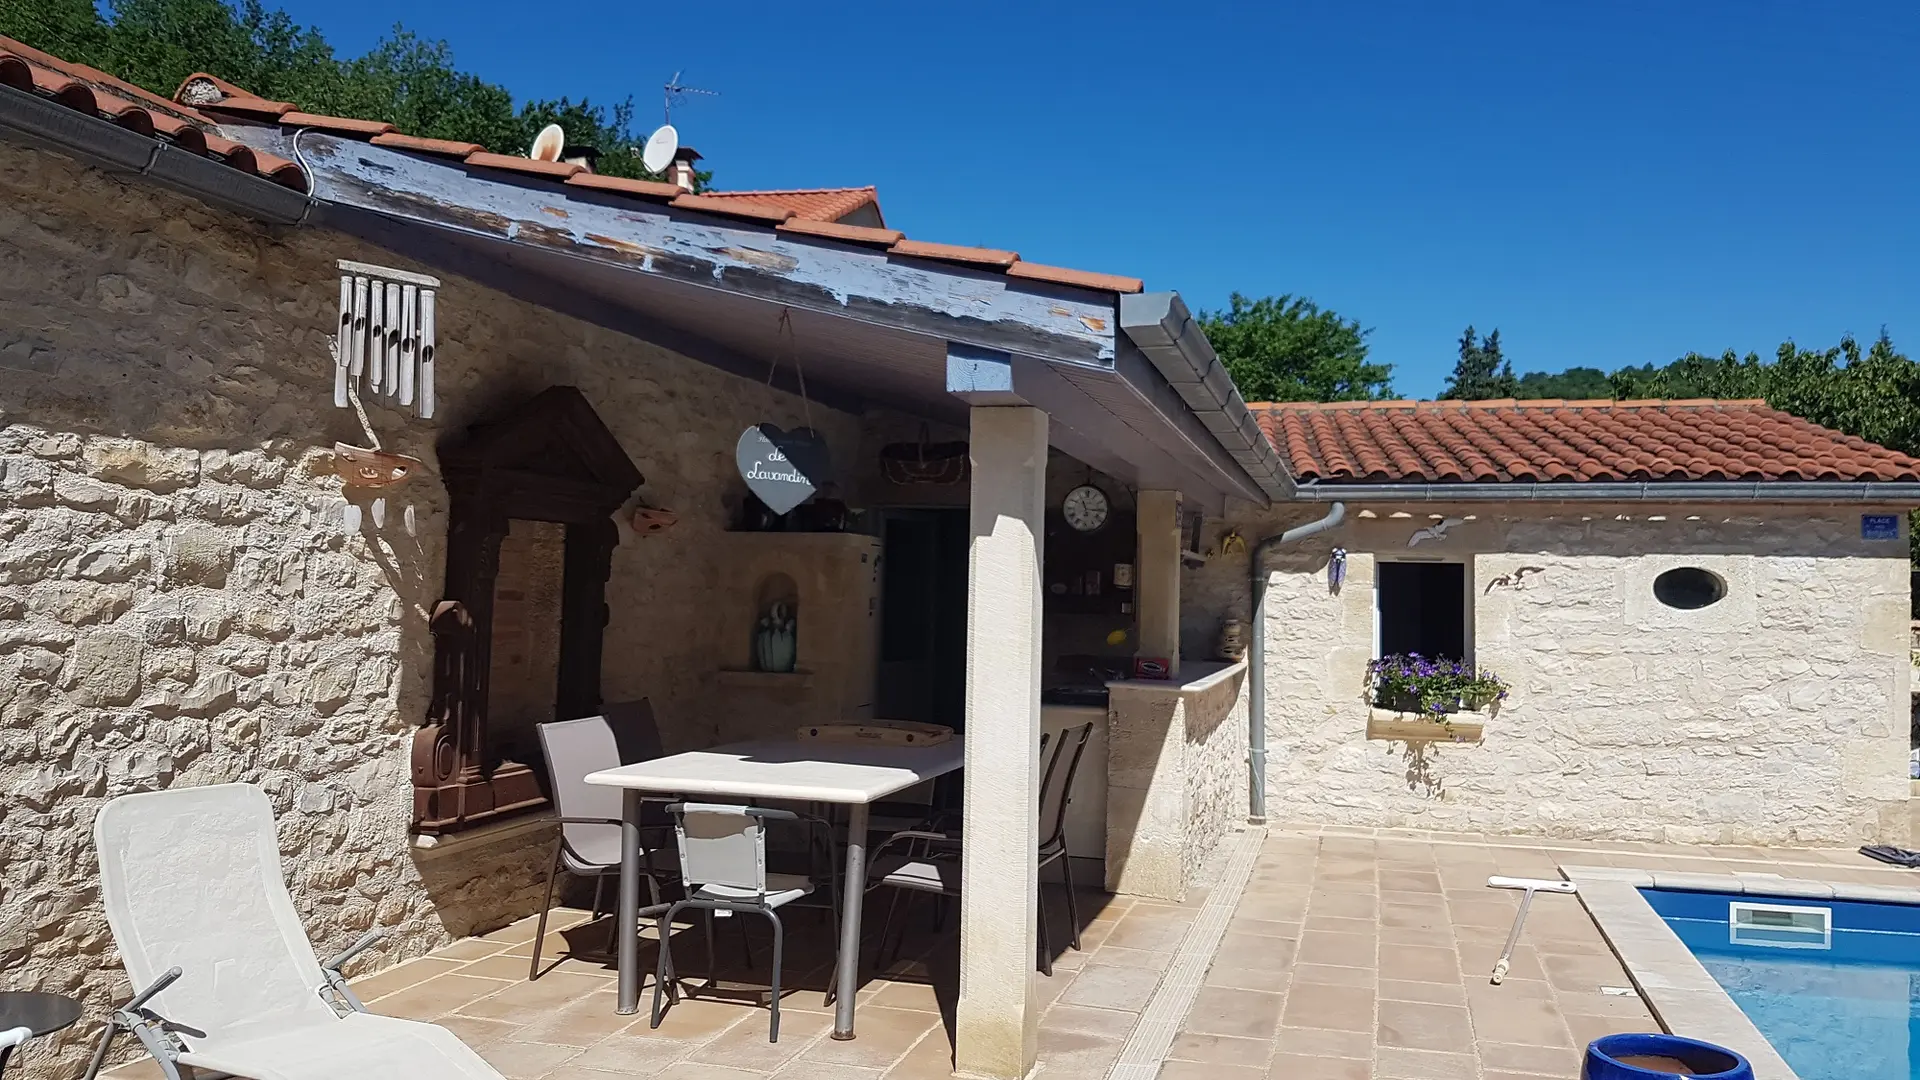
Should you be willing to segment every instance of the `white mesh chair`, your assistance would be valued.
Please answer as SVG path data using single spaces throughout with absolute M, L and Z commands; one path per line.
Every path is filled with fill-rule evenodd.
M 124 796 L 110 801 L 99 813 L 94 827 L 107 919 L 137 996 L 113 1014 L 86 1076 L 96 1075 L 117 1032 L 135 1034 L 169 1080 L 181 1080 L 197 1069 L 260 1080 L 336 1080 L 342 1076 L 406 1077 L 410 1080 L 501 1080 L 500 1074 L 445 1028 L 367 1013 L 340 973 L 343 964 L 383 936 L 376 930 L 324 966 L 318 963 L 285 886 L 271 806 L 265 794 L 251 785 L 229 784 Z
M 817 888 L 811 877 L 767 872 L 767 822 L 789 822 L 807 827 L 810 851 L 818 840 L 831 853 L 831 830 L 825 820 L 804 817 L 787 810 L 739 805 L 684 802 L 666 807 L 673 814 L 686 897 L 666 907 L 659 920 L 660 948 L 651 1026 L 659 1027 L 667 1004 L 678 1002 L 679 988 L 671 951 L 670 929 L 673 918 L 686 907 L 707 911 L 708 987 L 716 983 L 713 922 L 714 915 L 757 914 L 767 917 L 774 931 L 771 962 L 769 1042 L 778 1042 L 784 929 L 778 909 L 813 894 Z M 838 885 L 828 858 L 826 872 L 830 913 L 838 913 Z
M 620 869 L 621 822 L 623 793 L 620 789 L 585 784 L 586 774 L 623 764 L 615 728 L 604 715 L 537 725 L 560 827 L 547 877 L 547 887 L 537 926 L 529 980 L 540 978 L 540 959 L 558 871 L 563 867 L 570 875 L 593 878 L 595 886 L 591 915 L 598 917 L 605 883 L 610 876 L 617 882 Z M 643 867 L 651 905 L 640 912 L 644 918 L 661 910 L 661 870 L 655 867 L 654 849 L 669 842 L 671 824 L 655 801 L 642 808 L 659 814 L 656 822 L 649 823 L 643 813 L 642 844 Z M 608 951 L 612 951 L 618 919 L 609 927 Z

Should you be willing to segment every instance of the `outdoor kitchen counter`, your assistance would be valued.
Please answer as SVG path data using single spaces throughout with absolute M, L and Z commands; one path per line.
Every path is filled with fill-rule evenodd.
M 1181 901 L 1219 839 L 1246 819 L 1248 710 L 1245 661 L 1184 660 L 1179 675 L 1170 680 L 1118 680 L 1109 683 L 1106 887 L 1114 892 Z

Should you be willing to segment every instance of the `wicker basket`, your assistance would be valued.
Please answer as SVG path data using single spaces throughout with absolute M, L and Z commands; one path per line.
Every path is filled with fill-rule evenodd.
M 930 442 L 928 428 L 923 424 L 918 443 L 895 443 L 884 446 L 880 452 L 880 462 L 883 475 L 892 483 L 902 485 L 951 485 L 967 481 L 970 475 L 969 444 L 965 441 L 937 443 Z

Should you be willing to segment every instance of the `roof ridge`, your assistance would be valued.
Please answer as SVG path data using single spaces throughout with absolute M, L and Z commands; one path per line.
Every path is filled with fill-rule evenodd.
M 759 189 L 720 191 L 709 191 L 701 193 L 711 197 L 743 197 L 761 195 L 834 194 L 852 192 L 873 192 L 877 194 L 877 185 L 867 185 L 813 188 Z
M 1335 411 L 1381 409 L 1491 409 L 1500 408 L 1533 409 L 1544 408 L 1611 409 L 1735 407 L 1773 409 L 1763 398 L 1722 399 L 1708 398 L 1673 399 L 1522 399 L 1504 398 L 1500 399 L 1436 399 L 1353 400 L 1330 402 L 1248 402 L 1249 409 L 1316 411 Z

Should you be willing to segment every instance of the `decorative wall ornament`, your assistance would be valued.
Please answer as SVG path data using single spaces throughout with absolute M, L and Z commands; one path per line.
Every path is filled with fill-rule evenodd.
M 385 487 L 400 483 L 424 465 L 419 459 L 386 451 L 371 424 L 361 400 L 362 382 L 375 399 L 414 407 L 421 418 L 430 418 L 434 411 L 435 291 L 441 282 L 436 278 L 372 265 L 341 260 L 339 333 L 328 341 L 334 368 L 334 406 L 353 409 L 369 442 L 368 448 L 335 443 L 333 469 L 348 487 Z
M 662 532 L 677 523 L 678 518 L 676 513 L 670 510 L 642 505 L 634 509 L 630 518 L 630 524 L 634 531 L 641 535 L 650 535 Z
M 1489 594 L 1496 588 L 1511 588 L 1517 591 L 1523 591 L 1526 587 L 1525 582 L 1530 576 L 1544 572 L 1546 568 L 1538 566 L 1522 566 L 1509 573 L 1496 576 L 1489 581 L 1483 595 Z
M 811 497 L 825 481 L 830 457 L 824 440 L 815 429 L 805 428 L 786 431 L 769 422 L 746 428 L 737 442 L 736 464 L 749 489 L 776 514 L 785 514 Z
M 1344 547 L 1335 547 L 1331 551 L 1327 569 L 1328 586 L 1330 595 L 1339 595 L 1344 583 L 1348 553 Z
M 1464 523 L 1464 518 L 1446 518 L 1431 526 L 1416 531 L 1409 537 L 1408 546 L 1413 547 L 1424 541 L 1442 541 L 1450 529 Z

